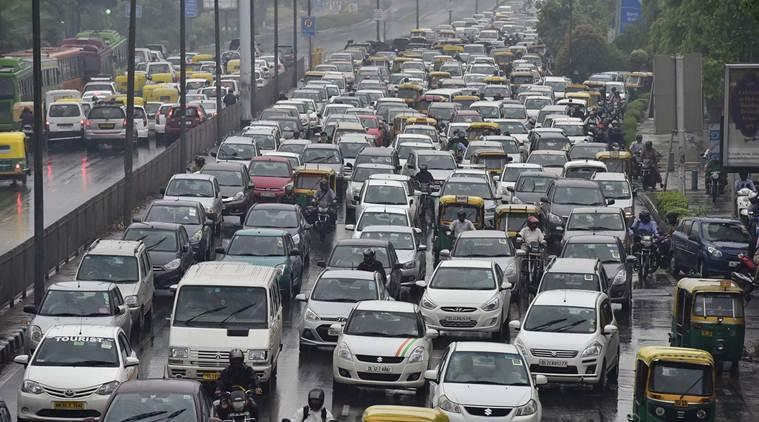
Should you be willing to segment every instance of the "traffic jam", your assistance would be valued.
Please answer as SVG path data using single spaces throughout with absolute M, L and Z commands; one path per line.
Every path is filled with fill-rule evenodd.
M 740 223 L 722 219 L 684 219 L 673 233 L 665 233 L 638 194 L 659 184 L 656 166 L 644 160 L 646 152 L 627 147 L 614 131 L 624 117 L 626 103 L 651 83 L 652 75 L 605 71 L 581 82 L 552 72 L 536 28 L 539 12 L 530 2 L 506 1 L 492 9 L 430 28 L 417 28 L 390 43 L 351 41 L 310 68 L 298 84 L 241 130 L 191 162 L 185 173 L 174 174 L 159 194 L 148 198 L 132 224 L 89 245 L 69 275 L 50 284 L 39 306 L 25 305 L 28 322 L 24 353 L 14 357 L 16 372 L 1 371 L 0 393 L 13 392 L 0 419 L 15 414 L 18 421 L 334 421 L 709 421 L 736 420 L 735 381 L 744 369 L 745 306 L 753 280 L 730 279 L 735 266 L 717 250 L 712 261 L 692 269 L 677 235 L 699 225 L 711 242 L 749 242 Z M 59 135 L 81 137 L 88 150 L 124 139 L 125 114 L 118 81 L 102 80 L 80 102 L 63 95 L 48 100 L 51 137 L 70 120 L 75 128 Z M 197 55 L 198 72 L 183 88 L 172 82 L 146 91 L 160 101 L 136 101 L 138 138 L 179 136 L 179 89 L 187 90 L 187 120 L 192 128 L 216 113 L 215 84 L 202 55 Z M 222 81 L 225 108 L 234 104 L 240 61 L 230 54 Z M 176 58 L 145 65 L 148 75 L 174 74 Z M 274 62 L 260 55 L 260 85 Z

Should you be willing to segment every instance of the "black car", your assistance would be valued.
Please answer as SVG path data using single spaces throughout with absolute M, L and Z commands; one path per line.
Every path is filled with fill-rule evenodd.
M 222 162 L 218 163 L 210 163 L 205 165 L 200 172 L 202 174 L 207 174 L 215 176 L 219 184 L 222 196 L 222 201 L 224 206 L 222 212 L 223 216 L 235 216 L 240 218 L 240 225 L 244 222 L 245 216 L 248 210 L 254 204 L 254 191 L 249 173 L 245 164 L 233 162 Z
M 189 422 L 206 422 L 214 419 L 213 403 L 200 382 L 185 380 L 152 379 L 150 380 L 134 380 L 125 382 L 117 387 L 109 399 L 102 416 L 98 418 L 100 422 L 119 422 L 127 420 L 136 420 L 135 415 L 144 416 L 138 420 L 167 420 Z M 85 422 L 96 422 L 96 418 L 86 418 Z
M 291 234 L 296 247 L 303 255 L 304 262 L 308 263 L 310 259 L 311 233 L 311 225 L 307 223 L 303 215 L 301 207 L 297 205 L 270 203 L 257 203 L 251 207 L 243 220 L 243 228 L 275 228 L 284 230 Z
M 155 200 L 149 204 L 143 219 L 135 218 L 134 222 L 153 222 L 179 224 L 185 227 L 190 240 L 190 244 L 196 261 L 212 260 L 215 256 L 213 229 L 215 222 L 207 218 L 203 206 L 197 202 L 174 200 Z
M 185 227 L 179 224 L 151 222 L 149 223 L 133 223 L 124 231 L 123 240 L 142 240 L 147 247 L 154 274 L 154 284 L 156 289 L 164 289 L 173 284 L 178 283 L 186 271 L 195 261 L 190 239 Z
M 633 267 L 637 258 L 633 256 L 628 256 L 621 240 L 615 236 L 595 235 L 577 235 L 570 238 L 565 241 L 559 257 L 564 258 L 598 258 L 611 282 L 607 293 L 612 302 L 621 304 L 623 312 L 629 314 L 632 304 L 632 281 Z
M 548 219 L 546 236 L 557 241 L 562 238 L 565 224 L 572 210 L 577 207 L 607 206 L 614 203 L 613 199 L 606 200 L 598 182 L 579 179 L 556 179 L 550 185 L 544 197 L 542 197 L 540 205 Z
M 363 252 L 368 249 L 374 250 L 376 260 L 380 262 L 384 267 L 387 279 L 386 282 L 386 288 L 395 299 L 401 299 L 402 267 L 394 248 L 391 242 L 386 240 L 360 239 L 344 239 L 335 244 L 327 262 L 318 262 L 318 266 L 329 269 L 356 269 L 363 259 Z

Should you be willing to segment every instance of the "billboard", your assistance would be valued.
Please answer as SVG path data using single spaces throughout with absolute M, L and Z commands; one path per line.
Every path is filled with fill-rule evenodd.
M 219 10 L 230 10 L 238 8 L 238 0 L 219 0 Z M 204 10 L 209 11 L 214 11 L 214 0 L 203 0 L 203 6 Z
M 759 169 L 759 64 L 727 64 L 725 71 L 723 138 L 721 152 L 723 167 L 735 169 L 739 167 Z
M 642 7 L 641 0 L 621 0 L 620 4 L 619 31 L 620 34 L 625 32 L 626 27 L 638 21 L 642 15 Z

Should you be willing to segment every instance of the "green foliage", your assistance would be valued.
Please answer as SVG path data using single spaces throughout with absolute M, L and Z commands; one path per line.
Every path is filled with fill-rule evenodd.
M 575 28 L 572 35 L 571 58 L 570 64 L 570 47 L 568 38 L 564 43 L 558 54 L 557 59 L 559 73 L 569 76 L 576 81 L 582 81 L 586 79 L 593 73 L 610 70 L 625 69 L 625 60 L 620 51 L 614 46 L 608 43 L 604 35 L 600 33 L 591 25 L 580 25 Z
M 630 53 L 629 62 L 630 66 L 630 70 L 635 71 L 647 70 L 650 61 L 648 53 L 643 49 L 635 49 Z
M 625 110 L 625 115 L 622 126 L 624 140 L 626 145 L 629 147 L 634 141 L 639 124 L 645 119 L 648 105 L 649 94 L 645 94 L 627 104 Z
M 614 45 L 625 53 L 629 53 L 637 49 L 645 48 L 649 42 L 649 22 L 643 17 L 636 23 L 626 26 L 624 33 L 615 38 Z
M 539 12 L 537 28 L 540 37 L 549 48 L 556 49 L 564 45 L 569 31 L 570 19 L 570 0 L 544 0 Z M 611 2 L 602 0 L 573 0 L 572 23 L 575 28 L 581 25 L 591 25 L 604 32 L 612 20 L 612 13 Z M 551 51 L 555 55 L 559 51 Z
M 688 200 L 683 192 L 675 190 L 676 191 L 671 191 L 655 192 L 651 194 L 650 198 L 654 204 L 658 211 L 660 218 L 664 218 L 668 213 L 672 212 L 676 214 L 680 217 L 692 215 L 692 214 L 688 207 L 689 207 Z
M 373 14 L 373 9 L 363 8 L 359 8 L 358 14 L 354 15 L 348 14 L 344 14 L 320 16 L 317 18 L 318 26 L 322 28 L 333 28 L 349 26 L 370 18 Z

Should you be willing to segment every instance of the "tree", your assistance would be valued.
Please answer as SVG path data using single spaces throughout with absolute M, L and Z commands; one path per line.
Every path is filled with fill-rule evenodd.
M 538 14 L 537 30 L 542 40 L 555 55 L 557 49 L 564 45 L 569 31 L 570 17 L 570 4 L 572 9 L 571 13 L 574 29 L 581 25 L 589 25 L 594 28 L 598 28 L 599 32 L 605 32 L 609 27 L 612 20 L 611 2 L 603 0 L 544 0 Z
M 575 81 L 582 81 L 586 79 L 593 73 L 610 70 L 625 69 L 624 59 L 618 49 L 607 42 L 605 36 L 596 31 L 592 25 L 581 25 L 576 27 L 572 34 L 573 43 L 571 49 L 571 61 L 570 57 L 570 49 L 568 40 L 565 41 L 559 52 L 557 59 L 559 74 L 567 75 Z
M 647 52 L 643 49 L 635 49 L 630 53 L 629 62 L 631 70 L 635 71 L 639 71 L 644 70 L 648 67 L 649 61 L 649 56 Z

